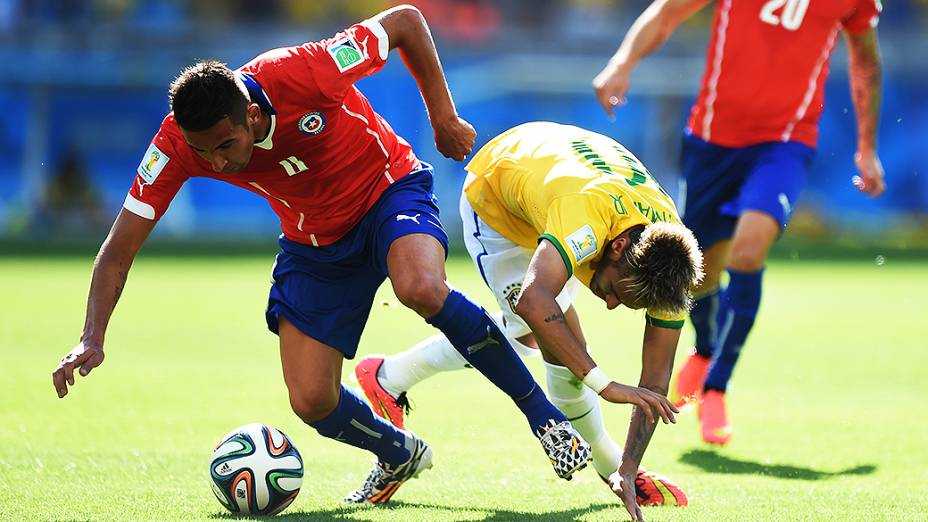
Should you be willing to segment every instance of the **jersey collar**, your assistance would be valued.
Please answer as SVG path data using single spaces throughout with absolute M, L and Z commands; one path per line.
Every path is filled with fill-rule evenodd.
M 276 128 L 276 111 L 266 93 L 258 82 L 250 75 L 243 72 L 239 71 L 238 76 L 245 86 L 252 100 L 259 105 L 263 112 L 269 115 L 270 119 L 270 125 L 267 136 L 261 141 L 254 144 L 258 148 L 269 150 L 273 148 L 273 135 Z
M 273 142 L 272 138 L 276 127 L 276 114 L 270 114 L 270 125 L 267 136 L 263 140 L 259 142 L 254 143 L 254 146 L 262 149 L 269 150 L 273 149 Z

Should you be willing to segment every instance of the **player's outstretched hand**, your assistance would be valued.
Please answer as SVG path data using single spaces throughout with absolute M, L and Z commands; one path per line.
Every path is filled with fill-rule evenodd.
M 675 413 L 679 413 L 679 409 L 665 396 L 645 388 L 624 385 L 612 381 L 599 395 L 608 402 L 638 405 L 651 423 L 656 422 L 655 412 L 662 419 L 665 424 L 676 423 Z
M 85 376 L 89 374 L 92 369 L 100 365 L 104 359 L 104 353 L 102 347 L 93 347 L 82 342 L 64 356 L 56 369 L 52 374 L 53 384 L 60 399 L 69 393 L 68 386 L 75 385 L 74 370 L 78 368 L 80 375 Z
M 626 94 L 630 85 L 630 76 L 618 66 L 610 62 L 605 67 L 594 79 L 592 84 L 598 99 L 610 118 L 614 118 L 614 109 L 626 102 Z
M 456 115 L 452 118 L 441 122 L 434 122 L 435 140 L 438 151 L 444 156 L 461 162 L 473 149 L 476 137 L 476 132 L 472 125 L 462 118 Z
M 875 152 L 862 152 L 858 151 L 855 155 L 855 163 L 861 176 L 854 176 L 852 181 L 857 189 L 868 194 L 874 198 L 880 195 L 885 191 L 884 172 L 883 167 L 879 158 Z
M 621 474 L 618 470 L 608 477 L 609 483 L 613 490 L 622 500 L 633 521 L 645 521 L 639 505 L 637 504 L 635 484 L 635 472 L 629 475 Z

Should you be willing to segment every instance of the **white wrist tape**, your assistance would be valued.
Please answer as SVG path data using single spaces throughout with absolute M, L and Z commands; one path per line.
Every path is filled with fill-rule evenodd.
M 582 382 L 598 394 L 602 392 L 612 381 L 605 373 L 602 369 L 597 366 L 590 370 L 583 379 Z

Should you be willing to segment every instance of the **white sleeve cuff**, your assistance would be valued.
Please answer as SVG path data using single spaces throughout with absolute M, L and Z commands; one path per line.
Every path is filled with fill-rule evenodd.
M 123 208 L 141 217 L 152 220 L 156 217 L 154 208 L 150 205 L 136 199 L 130 194 L 128 194 L 124 202 Z
M 389 53 L 389 37 L 382 25 L 377 20 L 369 19 L 362 22 L 361 25 L 365 26 L 374 34 L 378 41 L 378 49 L 380 58 L 382 61 L 386 61 Z

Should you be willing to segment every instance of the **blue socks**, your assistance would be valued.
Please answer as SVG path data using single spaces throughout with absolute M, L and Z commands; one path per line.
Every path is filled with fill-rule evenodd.
M 484 309 L 459 292 L 452 290 L 440 311 L 426 321 L 442 331 L 464 358 L 505 393 L 510 396 L 526 417 L 535 435 L 551 419 L 558 423 L 567 419 L 547 398 L 497 326 Z M 375 414 L 367 403 L 348 388 L 341 386 L 338 406 L 327 417 L 308 424 L 321 435 L 374 453 L 380 461 L 396 466 L 409 460 L 410 452 L 406 445 L 406 434 Z
M 712 357 L 717 335 L 717 323 L 716 319 L 718 313 L 720 292 L 718 288 L 710 293 L 695 299 L 690 315 L 696 334 L 695 347 L 696 353 L 707 359 Z
M 747 337 L 754 323 L 760 303 L 763 270 L 749 273 L 739 272 L 729 269 L 729 285 L 721 294 L 717 320 L 718 329 L 716 350 L 704 386 L 706 390 L 712 389 L 724 392 Z
M 374 413 L 369 405 L 343 384 L 340 389 L 339 403 L 333 412 L 323 419 L 308 424 L 317 430 L 320 435 L 370 451 L 376 455 L 380 461 L 396 466 L 408 461 L 411 455 L 405 444 L 406 434 Z
M 451 290 L 441 310 L 435 315 L 427 319 L 428 323 L 440 330 L 469 363 L 512 399 L 526 417 L 534 434 L 551 419 L 558 423 L 567 419 L 547 398 L 503 334 L 484 309 L 456 290 Z

